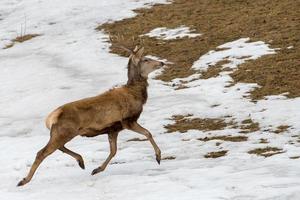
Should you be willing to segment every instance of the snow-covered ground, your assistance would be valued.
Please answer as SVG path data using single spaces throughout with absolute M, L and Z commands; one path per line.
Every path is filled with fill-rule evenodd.
M 191 33 L 195 31 L 194 30 L 190 30 L 190 28 L 185 26 L 181 26 L 176 28 L 171 29 L 164 27 L 155 28 L 148 33 L 146 34 L 144 34 L 144 36 L 155 37 L 159 39 L 168 40 L 176 39 L 180 38 L 187 37 L 191 38 L 201 36 L 201 34 L 199 33 Z
M 156 163 L 153 150 L 148 141 L 140 142 L 125 142 L 137 134 L 124 130 L 120 135 L 117 155 L 105 171 L 95 176 L 90 175 L 91 171 L 104 161 L 109 149 L 106 136 L 91 138 L 76 138 L 66 146 L 85 157 L 86 170 L 81 170 L 73 159 L 57 151 L 43 162 L 31 182 L 23 187 L 16 187 L 17 182 L 26 175 L 36 153 L 48 141 L 49 135 L 43 120 L 48 113 L 61 104 L 81 98 L 98 94 L 116 85 L 126 82 L 126 69 L 127 59 L 108 53 L 107 36 L 94 30 L 98 24 L 134 16 L 133 9 L 155 3 L 163 3 L 163 0 L 100 0 L 71 0 L 62 1 L 56 0 L 1 0 L 0 5 L 0 97 L 0 156 L 1 160 L 0 177 L 0 200 L 26 199 L 30 200 L 49 199 L 94 199 L 144 199 L 155 200 L 159 199 L 250 200 L 296 200 L 300 199 L 300 159 L 292 159 L 288 157 L 300 155 L 299 144 L 289 144 L 290 140 L 298 140 L 293 135 L 299 134 L 300 126 L 300 98 L 286 99 L 282 96 L 272 96 L 254 103 L 244 97 L 256 84 L 238 84 L 232 87 L 225 87 L 230 83 L 231 79 L 227 72 L 222 72 L 218 77 L 186 83 L 187 89 L 177 90 L 158 80 L 150 79 L 149 98 L 139 122 L 150 130 L 162 151 L 162 157 L 175 156 L 176 160 L 163 160 L 160 166 Z M 206 132 L 191 130 L 184 134 L 178 133 L 166 134 L 163 125 L 174 123 L 167 118 L 175 114 L 192 114 L 196 117 L 205 118 L 217 118 L 228 116 L 238 122 L 250 117 L 261 125 L 261 130 L 247 135 L 248 141 L 238 143 L 224 142 L 219 146 L 215 145 L 216 141 L 203 142 L 196 139 L 207 136 Z M 223 45 L 216 50 L 200 56 L 193 68 L 204 69 L 226 58 L 230 61 L 225 67 L 235 68 L 239 64 L 277 51 L 271 49 L 263 42 L 249 42 L 244 38 Z M 248 154 L 249 149 L 270 146 L 281 148 L 286 152 L 266 158 Z M 16 43 L 11 49 L 2 49 L 24 29 L 26 23 L 26 33 L 42 35 L 22 43 Z M 208 159 L 203 157 L 208 151 L 229 150 L 226 156 L 216 159 Z M 211 135 L 240 135 L 238 129 L 226 129 L 217 131 L 210 131 Z M 288 125 L 292 127 L 284 134 L 271 133 L 280 125 Z M 171 85 L 184 80 L 192 80 L 196 75 L 183 79 L 176 79 Z M 259 144 L 259 138 L 266 138 L 270 144 Z

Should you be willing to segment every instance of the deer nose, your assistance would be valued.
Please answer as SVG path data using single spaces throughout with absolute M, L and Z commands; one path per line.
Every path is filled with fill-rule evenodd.
M 163 66 L 165 65 L 164 62 L 160 62 L 160 65 Z

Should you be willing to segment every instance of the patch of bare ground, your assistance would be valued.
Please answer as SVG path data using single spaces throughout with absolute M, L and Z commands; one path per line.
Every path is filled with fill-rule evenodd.
M 287 131 L 287 130 L 291 127 L 287 125 L 280 125 L 282 126 L 278 126 L 276 130 L 275 129 L 274 133 L 279 134 Z
M 115 161 L 115 162 L 110 163 L 110 165 L 120 164 L 124 164 L 126 162 L 119 162 Z
M 296 134 L 298 135 L 294 135 L 290 137 L 295 138 L 293 141 L 290 141 L 294 143 L 295 142 L 300 143 L 300 135 Z
M 183 139 L 180 141 L 186 141 L 184 142 L 189 141 L 192 139 Z
M 260 143 L 264 144 L 269 143 L 267 139 L 261 138 L 259 142 Z
M 205 141 L 216 140 L 220 140 L 234 142 L 238 142 L 247 141 L 248 139 L 248 137 L 244 136 L 233 136 L 228 135 L 224 136 L 215 136 L 200 138 L 198 138 L 198 140 L 203 141 L 207 142 Z
M 181 83 L 177 85 L 175 89 L 176 90 L 184 89 L 189 88 L 189 87 Z
M 250 119 L 243 120 L 241 125 L 240 128 L 241 129 L 243 129 L 239 132 L 242 133 L 246 133 L 244 134 L 254 132 L 260 130 L 259 123 L 257 122 L 253 122 L 252 119 L 248 118 Z
M 207 70 L 203 71 L 201 71 L 201 77 L 199 78 L 203 79 L 207 79 L 219 76 L 219 74 L 223 71 L 231 71 L 230 67 L 228 70 L 228 68 L 224 68 L 223 65 L 230 63 L 230 61 L 225 59 L 226 60 L 222 60 L 218 62 L 213 66 L 210 66 Z
M 221 130 L 233 124 L 233 122 L 227 122 L 223 119 L 213 118 L 191 118 L 192 115 L 173 115 L 171 119 L 175 121 L 173 124 L 169 124 L 164 126 L 168 133 L 179 131 L 179 132 L 184 133 L 188 131 L 189 130 L 197 130 L 206 131 Z
M 167 157 L 163 157 L 162 160 L 173 160 L 177 158 L 174 156 L 165 156 Z
M 238 124 L 233 120 L 227 120 L 223 118 L 196 118 L 192 116 L 194 115 L 189 114 L 187 115 L 173 115 L 170 119 L 174 121 L 174 123 L 173 124 L 169 124 L 164 126 L 168 133 L 179 131 L 179 132 L 184 133 L 188 131 L 189 130 L 212 131 L 217 130 L 224 130 L 226 127 L 231 128 L 238 129 L 236 128 L 242 129 L 238 132 L 246 134 L 260 130 L 259 123 L 255 122 L 253 122 L 250 118 L 242 121 L 240 125 Z M 248 138 L 244 136 L 217 136 L 215 137 L 220 137 L 220 139 L 226 140 L 227 137 L 228 141 L 230 139 L 239 139 L 243 140 Z M 217 105 L 212 105 L 212 107 L 219 106 Z
M 140 141 L 147 141 L 147 139 L 145 138 L 141 139 L 143 138 L 133 138 L 128 140 L 127 141 L 127 142 Z
M 26 34 L 26 35 L 15 37 L 17 38 L 13 39 L 13 42 L 17 42 L 21 43 L 31 39 L 35 37 L 40 36 L 40 34 Z
M 191 82 L 195 80 L 202 79 L 206 79 L 213 78 L 219 76 L 221 72 L 226 71 L 231 71 L 234 69 L 228 68 L 224 68 L 223 64 L 224 65 L 230 63 L 230 61 L 226 59 L 225 59 L 218 62 L 214 65 L 210 66 L 205 70 L 200 70 L 202 71 L 197 70 L 197 73 L 202 74 L 197 78 L 195 78 L 189 81 L 181 81 L 177 86 L 176 84 L 175 90 L 178 90 L 187 88 L 189 87 L 185 85 L 186 83 Z
M 271 44 L 271 48 L 280 48 L 276 55 L 268 55 L 254 61 L 249 61 L 239 66 L 239 68 L 231 74 L 235 82 L 259 83 L 260 87 L 251 92 L 252 99 L 260 99 L 267 95 L 274 95 L 288 92 L 287 97 L 296 97 L 300 96 L 300 59 L 300 38 L 299 40 L 300 30 L 299 25 L 300 17 L 299 12 L 300 2 L 293 0 L 246 0 L 242 1 L 230 0 L 220 0 L 216 1 L 206 0 L 174 0 L 172 4 L 162 5 L 156 5 L 149 9 L 140 9 L 136 10 L 138 16 L 112 23 L 107 23 L 102 25 L 97 28 L 113 35 L 123 34 L 125 45 L 133 47 L 131 38 L 136 38 L 158 27 L 164 27 L 173 28 L 183 25 L 189 26 L 197 32 L 203 34 L 199 37 L 191 38 L 184 38 L 168 41 L 152 38 L 146 36 L 142 37 L 142 43 L 146 48 L 147 54 L 154 55 L 165 58 L 176 64 L 166 69 L 157 78 L 164 81 L 169 81 L 175 78 L 183 78 L 195 73 L 191 67 L 196 60 L 202 55 L 222 44 L 244 37 L 250 37 L 252 41 L 264 41 Z M 215 76 L 219 73 L 219 69 L 216 68 L 203 77 Z M 119 49 L 111 49 L 111 51 L 120 55 L 126 55 L 126 53 Z
M 258 148 L 248 151 L 249 154 L 255 154 L 261 156 L 268 157 L 278 154 L 283 153 L 282 149 L 275 147 L 266 147 L 264 148 Z
M 200 74 L 199 76 L 192 79 L 188 81 L 184 80 L 180 80 L 179 83 L 175 84 L 177 83 L 173 83 L 172 86 L 172 88 L 173 86 L 175 90 L 185 89 L 186 88 L 190 88 L 185 84 L 192 82 L 196 80 L 199 80 L 200 78 Z
M 12 40 L 12 42 L 4 47 L 3 49 L 7 49 L 13 47 L 16 42 L 21 43 L 31 39 L 35 37 L 40 36 L 40 34 L 27 34 L 25 35 L 16 37 L 16 38 Z
M 9 43 L 11 44 L 7 44 L 3 49 L 7 49 L 13 47 L 14 45 L 14 43 Z
M 224 156 L 227 154 L 228 150 L 221 150 L 223 151 L 210 152 L 203 156 L 206 158 L 216 158 Z
M 292 159 L 299 159 L 300 157 L 300 156 L 293 156 L 288 158 Z

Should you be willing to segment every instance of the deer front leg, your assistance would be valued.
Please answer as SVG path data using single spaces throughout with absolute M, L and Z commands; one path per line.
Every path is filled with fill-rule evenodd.
M 117 151 L 117 140 L 118 132 L 111 132 L 113 133 L 109 133 L 108 136 L 110 147 L 110 153 L 109 155 L 103 164 L 97 168 L 94 169 L 91 174 L 94 175 L 102 171 L 104 171 L 110 161 L 115 155 Z
M 136 122 L 130 122 L 125 124 L 125 128 L 131 130 L 135 132 L 143 135 L 147 137 L 148 141 L 149 140 L 153 147 L 156 155 L 156 159 L 158 163 L 159 164 L 160 164 L 161 158 L 161 151 L 156 143 L 153 138 L 151 133 L 146 129 L 144 128 Z

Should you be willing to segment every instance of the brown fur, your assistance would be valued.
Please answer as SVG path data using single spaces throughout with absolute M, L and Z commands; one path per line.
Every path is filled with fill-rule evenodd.
M 141 100 L 143 91 L 141 91 L 141 88 L 132 86 L 127 87 L 116 88 L 111 90 L 101 95 L 89 98 L 66 104 L 60 107 L 61 113 L 58 117 L 58 123 L 63 124 L 72 124 L 72 127 L 79 131 L 79 135 L 83 136 L 88 135 L 90 131 L 92 132 L 96 131 L 101 132 L 116 123 L 119 123 L 127 119 L 132 117 L 139 116 L 142 111 L 143 103 Z
M 163 65 L 163 63 L 142 57 L 143 52 L 143 48 L 137 49 L 131 54 L 128 65 L 128 80 L 127 84 L 119 88 L 112 89 L 100 95 L 65 104 L 52 112 L 46 119 L 46 125 L 50 132 L 50 139 L 47 145 L 39 151 L 28 175 L 23 180 L 19 182 L 18 186 L 24 185 L 30 181 L 39 165 L 45 158 L 58 149 L 68 154 L 76 159 L 80 167 L 84 169 L 84 163 L 82 157 L 78 154 L 66 148 L 64 145 L 78 135 L 89 137 L 93 137 L 102 134 L 108 134 L 110 146 L 110 153 L 104 164 L 93 170 L 92 175 L 104 170 L 109 162 L 116 153 L 117 147 L 117 137 L 119 132 L 124 129 L 132 130 L 147 137 L 155 150 L 157 163 L 160 163 L 161 156 L 160 150 L 153 139 L 151 133 L 137 123 L 139 117 L 147 100 L 147 74 Z

